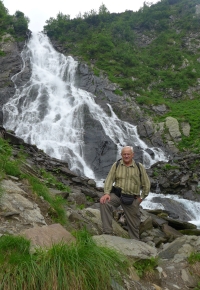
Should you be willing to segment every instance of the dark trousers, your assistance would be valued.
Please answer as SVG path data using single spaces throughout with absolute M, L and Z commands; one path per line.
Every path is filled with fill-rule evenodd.
M 110 201 L 105 203 L 104 204 L 100 203 L 100 208 L 103 231 L 103 232 L 107 234 L 112 234 L 113 232 L 112 226 L 113 212 L 113 208 L 117 208 L 121 205 L 124 211 L 127 223 L 128 231 L 130 238 L 134 239 L 139 240 L 139 236 L 140 218 L 139 202 L 138 199 L 134 199 L 133 203 L 130 205 L 124 205 L 124 204 L 120 202 L 120 198 L 113 193 L 111 193 L 110 196 Z

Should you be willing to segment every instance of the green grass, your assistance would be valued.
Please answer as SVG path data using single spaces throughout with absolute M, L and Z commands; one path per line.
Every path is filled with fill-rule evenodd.
M 166 164 L 162 166 L 163 169 L 167 171 L 169 170 L 178 169 L 179 169 L 179 166 L 177 165 Z
M 3 56 L 5 56 L 6 55 L 4 51 L 0 50 L 0 57 Z
M 21 163 L 22 165 L 23 158 L 21 155 L 19 158 L 13 159 L 12 156 L 12 148 L 9 144 L 8 142 L 1 138 L 0 139 L 0 174 L 2 177 L 5 173 L 6 174 L 18 177 L 21 175 L 20 166 Z
M 153 272 L 158 265 L 158 259 L 153 257 L 149 259 L 139 260 L 135 262 L 134 263 L 133 265 L 136 270 L 137 273 L 139 277 L 143 277 L 144 274 L 151 272 Z
M 194 290 L 200 290 L 200 283 L 199 281 L 197 287 L 194 288 Z
M 197 275 L 200 276 L 199 268 L 200 260 L 200 253 L 198 252 L 192 252 L 188 258 L 189 265 L 190 264 L 195 267 L 191 269 L 191 272 L 196 272 Z M 200 290 L 200 282 L 198 282 L 197 286 L 193 289 L 196 290 Z M 195 266 L 196 264 L 196 268 Z
M 49 190 L 47 186 L 41 181 L 37 178 L 32 176 L 26 176 L 30 184 L 33 191 L 34 192 L 39 196 L 42 196 L 50 205 L 52 209 L 51 209 L 49 213 L 51 217 L 53 220 L 62 224 L 66 224 L 66 214 L 64 209 L 63 206 L 67 202 L 60 196 L 52 196 L 49 194 Z
M 188 258 L 188 262 L 191 264 L 194 264 L 196 262 L 200 262 L 200 253 L 196 252 L 193 252 L 193 254 L 192 252 Z
M 154 177 L 157 177 L 159 175 L 159 171 L 156 169 L 154 169 L 153 174 Z
M 125 257 L 110 249 L 97 246 L 94 242 L 89 234 L 85 231 L 81 231 L 76 233 L 76 242 L 69 245 L 63 243 L 55 245 L 50 249 L 40 249 L 33 255 L 29 254 L 29 247 L 30 243 L 21 237 L 7 236 L 0 237 L 0 276 L 1 284 L 0 289 L 13 290 L 11 289 L 19 290 L 23 289 L 30 290 L 36 290 L 40 289 L 47 290 L 53 289 L 78 290 L 107 290 L 111 289 L 111 280 L 114 280 L 120 284 L 122 283 L 122 278 L 127 272 L 129 264 Z
M 40 172 L 42 176 L 44 179 L 44 183 L 49 187 L 51 187 L 52 186 L 57 188 L 58 190 L 70 192 L 70 187 L 65 185 L 62 183 L 57 181 L 56 177 L 51 174 L 52 173 L 47 172 L 43 169 L 41 169 Z
M 0 183 L 0 201 L 4 193 L 4 191 L 1 185 Z

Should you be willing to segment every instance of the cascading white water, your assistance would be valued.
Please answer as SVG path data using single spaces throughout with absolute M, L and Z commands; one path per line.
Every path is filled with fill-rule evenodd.
M 158 209 L 165 210 L 165 208 L 162 203 L 160 203 L 154 202 L 154 198 L 158 196 L 162 199 L 168 199 L 176 201 L 180 204 L 187 214 L 190 219 L 189 223 L 195 224 L 200 230 L 200 219 L 199 215 L 200 211 L 200 202 L 191 201 L 191 200 L 184 199 L 181 197 L 180 196 L 167 194 L 167 195 L 151 193 L 149 195 L 141 204 L 144 209 Z
M 84 132 L 83 125 L 83 116 L 82 111 L 84 106 L 86 105 L 91 115 L 102 124 L 106 134 L 117 145 L 119 152 L 122 146 L 127 145 L 127 140 L 132 144 L 146 150 L 147 146 L 138 136 L 136 127 L 128 123 L 119 120 L 112 110 L 110 105 L 111 116 L 109 116 L 94 101 L 95 96 L 85 91 L 75 87 L 74 81 L 76 68 L 78 63 L 70 56 L 66 57 L 62 54 L 55 51 L 47 36 L 41 33 L 33 34 L 27 45 L 22 52 L 22 57 L 24 64 L 23 71 L 29 60 L 32 70 L 32 74 L 29 81 L 24 85 L 20 87 L 16 86 L 16 92 L 14 96 L 3 108 L 4 116 L 4 124 L 7 129 L 14 130 L 17 136 L 21 137 L 24 141 L 35 145 L 51 156 L 59 159 L 68 161 L 71 166 L 71 170 L 79 169 L 86 176 L 95 179 L 94 173 L 86 163 L 83 156 L 83 136 Z M 155 156 L 153 161 L 148 152 L 144 152 L 143 161 L 147 168 L 159 160 L 166 160 L 164 153 L 159 148 L 151 148 Z M 19 75 L 12 77 L 15 84 Z

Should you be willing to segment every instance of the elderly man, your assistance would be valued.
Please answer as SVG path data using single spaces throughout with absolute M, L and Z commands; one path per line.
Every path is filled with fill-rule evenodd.
M 149 194 L 150 188 L 150 182 L 145 169 L 143 165 L 140 163 L 137 165 L 133 159 L 134 155 L 133 147 L 127 146 L 122 149 L 121 154 L 122 158 L 119 162 L 115 162 L 112 166 L 110 171 L 105 181 L 104 190 L 104 194 L 100 200 L 100 207 L 103 230 L 104 234 L 113 234 L 112 225 L 112 215 L 113 207 L 117 208 L 121 205 L 124 211 L 127 223 L 128 230 L 130 238 L 139 240 L 140 214 L 139 206 L 142 201 Z M 115 189 L 113 193 L 113 182 Z

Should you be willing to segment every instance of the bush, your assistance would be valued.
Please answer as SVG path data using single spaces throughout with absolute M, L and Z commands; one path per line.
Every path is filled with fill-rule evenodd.
M 134 263 L 133 265 L 136 270 L 137 273 L 139 277 L 141 277 L 145 274 L 147 274 L 147 272 L 153 272 L 158 265 L 158 259 L 153 257 L 149 259 L 140 260 L 135 262 Z
M 24 16 L 24 13 L 20 11 L 16 11 L 15 16 L 13 23 L 14 29 L 17 34 L 21 35 L 25 35 L 27 30 L 28 30 L 28 26 L 29 20 L 28 18 Z

